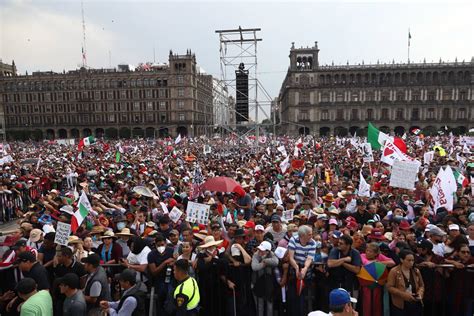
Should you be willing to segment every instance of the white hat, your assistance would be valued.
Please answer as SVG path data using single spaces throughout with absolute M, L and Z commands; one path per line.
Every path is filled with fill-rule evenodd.
M 281 247 L 277 247 L 275 251 L 275 256 L 276 254 L 277 258 L 282 259 L 285 255 L 287 251 L 287 248 Z
M 450 224 L 448 227 L 449 230 L 460 230 L 460 229 L 459 225 L 455 224 Z
M 264 227 L 261 225 L 256 225 L 254 230 L 257 231 L 265 231 Z
M 73 215 L 74 213 L 74 208 L 70 205 L 65 205 L 61 207 L 60 210 L 62 212 L 69 213 L 67 214 Z
M 256 248 L 262 251 L 270 251 L 272 249 L 271 244 L 267 241 L 262 241 L 258 247 Z

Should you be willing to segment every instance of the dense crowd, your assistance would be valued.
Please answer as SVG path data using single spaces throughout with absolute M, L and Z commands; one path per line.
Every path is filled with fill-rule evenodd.
M 315 309 L 312 315 L 325 315 L 329 311 L 337 315 L 473 315 L 474 282 L 469 269 L 474 263 L 474 216 L 472 183 L 474 160 L 471 149 L 455 136 L 425 137 L 410 135 L 404 141 L 407 155 L 421 162 L 413 190 L 390 187 L 391 167 L 380 161 L 381 151 L 373 151 L 374 162 L 364 162 L 361 138 L 267 137 L 254 147 L 253 140 L 233 137 L 103 141 L 82 148 L 54 143 L 13 142 L 3 146 L 3 164 L 0 168 L 0 222 L 18 221 L 19 228 L 3 233 L 0 269 L 0 315 L 143 315 L 149 311 L 151 300 L 156 315 L 306 315 Z M 436 208 L 430 191 L 439 172 L 448 166 L 455 172 L 457 185 L 452 204 Z M 232 192 L 203 190 L 203 184 L 219 175 L 238 181 L 240 187 Z M 188 222 L 186 212 L 189 201 L 209 206 L 209 219 L 204 223 Z M 384 269 L 385 279 L 360 282 L 361 272 L 370 265 Z M 72 224 L 73 230 L 65 245 L 56 243 L 56 233 L 60 222 Z M 337 298 L 346 296 L 337 288 L 343 288 L 358 300 L 357 304 Z M 177 208 L 183 213 L 178 219 L 171 215 Z M 91 205 L 79 203 L 84 195 Z M 365 182 L 371 190 L 362 189 Z

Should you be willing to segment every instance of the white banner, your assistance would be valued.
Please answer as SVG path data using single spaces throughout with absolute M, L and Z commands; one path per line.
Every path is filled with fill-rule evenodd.
M 411 157 L 402 152 L 399 148 L 395 146 L 393 142 L 389 140 L 385 140 L 384 148 L 382 152 L 381 161 L 387 164 L 392 166 L 393 165 L 395 161 L 411 161 L 415 160 Z
M 395 187 L 412 190 L 415 188 L 415 184 L 420 165 L 418 161 L 395 161 L 391 171 L 390 182 L 390 187 Z
M 448 211 L 452 211 L 453 207 L 453 196 L 456 191 L 457 187 L 455 178 L 452 171 L 449 166 L 445 169 L 440 169 L 436 178 L 430 191 L 433 201 L 434 206 L 433 207 L 435 214 L 438 208 L 445 207 Z
M 362 143 L 360 147 L 362 151 L 362 153 L 363 161 L 369 163 L 374 161 L 374 159 L 371 144 L 369 143 Z
M 71 225 L 66 223 L 60 222 L 58 222 L 57 225 L 54 243 L 61 245 L 67 246 L 69 237 L 71 232 Z
M 430 164 L 434 157 L 434 151 L 430 151 L 425 153 L 424 152 L 423 159 L 424 164 Z
M 174 208 L 169 213 L 169 218 L 175 223 L 177 223 L 181 216 L 182 216 L 183 212 L 176 207 L 172 207 Z
M 1 165 L 12 162 L 13 160 L 14 159 L 10 156 L 12 155 L 8 155 L 2 158 L 0 158 L 0 165 Z
M 290 210 L 286 211 L 283 211 L 282 218 L 287 222 L 291 221 L 293 218 L 294 214 L 294 210 Z
M 187 214 L 186 221 L 190 222 L 191 223 L 197 223 L 206 225 L 208 224 L 210 205 L 203 204 L 192 202 L 189 201 L 187 205 L 186 214 Z

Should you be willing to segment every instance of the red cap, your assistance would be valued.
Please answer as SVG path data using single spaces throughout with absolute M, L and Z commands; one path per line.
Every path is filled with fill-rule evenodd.
M 254 229 L 255 227 L 255 223 L 252 221 L 247 221 L 244 225 L 243 227 L 246 228 L 250 228 Z

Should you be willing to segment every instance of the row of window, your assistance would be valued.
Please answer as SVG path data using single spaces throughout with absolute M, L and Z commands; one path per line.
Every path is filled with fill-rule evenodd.
M 467 84 L 471 83 L 471 75 L 470 71 L 445 71 L 441 72 L 435 71 L 422 72 L 417 72 L 405 73 L 407 72 L 386 73 L 344 74 L 321 74 L 318 78 L 318 83 L 321 85 L 373 85 L 398 84 Z M 294 79 L 298 84 L 298 76 Z M 310 82 L 312 82 L 313 77 L 310 77 Z
M 344 109 L 337 109 L 335 113 L 335 120 L 344 120 L 348 119 L 353 120 L 361 120 L 362 118 L 358 109 L 351 109 L 351 112 L 347 113 Z M 453 118 L 451 114 L 451 109 L 447 108 L 443 108 L 440 119 L 445 120 L 458 119 L 462 120 L 467 118 L 467 112 L 466 108 L 457 109 Z M 395 116 L 391 118 L 389 109 L 381 109 L 379 120 L 388 120 L 392 119 L 397 120 L 405 120 L 405 110 L 399 107 L 395 112 Z M 309 110 L 302 110 L 298 112 L 298 120 L 303 121 L 310 121 L 310 115 Z M 436 112 L 435 108 L 428 108 L 425 112 L 425 119 L 428 120 L 437 118 Z M 378 120 L 373 109 L 366 109 L 364 120 Z M 411 120 L 422 120 L 421 114 L 419 109 L 412 109 L 409 118 Z M 321 110 L 321 120 L 330 120 L 330 110 Z
M 442 92 L 437 95 L 436 91 L 427 91 L 425 97 L 421 91 L 412 91 L 411 95 L 405 91 L 394 91 L 391 97 L 390 92 L 386 91 L 381 92 L 380 97 L 380 101 L 421 101 L 425 100 L 430 101 L 451 101 L 456 100 L 463 101 L 468 99 L 468 93 L 467 89 L 461 89 L 457 91 L 453 89 L 443 89 Z M 347 96 L 347 102 L 355 102 L 366 101 L 364 102 L 376 101 L 376 92 L 372 91 L 368 91 L 364 93 L 356 92 L 349 93 Z M 299 103 L 310 103 L 310 91 L 302 91 Z M 346 102 L 346 97 L 344 92 L 336 92 L 334 98 L 333 102 Z M 331 102 L 331 96 L 330 92 L 321 92 L 321 102 Z
M 58 125 L 72 125 L 95 124 L 95 125 L 106 124 L 133 123 L 133 124 L 146 123 L 152 123 L 157 122 L 164 123 L 168 122 L 170 117 L 168 113 L 161 112 L 159 113 L 133 114 L 132 113 L 114 114 L 102 114 L 90 115 L 86 114 L 78 115 L 59 115 L 53 116 L 47 115 L 43 116 L 39 115 L 27 116 L 20 117 L 16 116 L 9 116 L 5 117 L 5 122 L 8 127 L 32 127 Z M 179 121 L 186 121 L 186 113 L 179 112 L 175 118 Z M 200 121 L 204 121 L 204 115 L 200 114 L 195 114 L 195 120 Z

